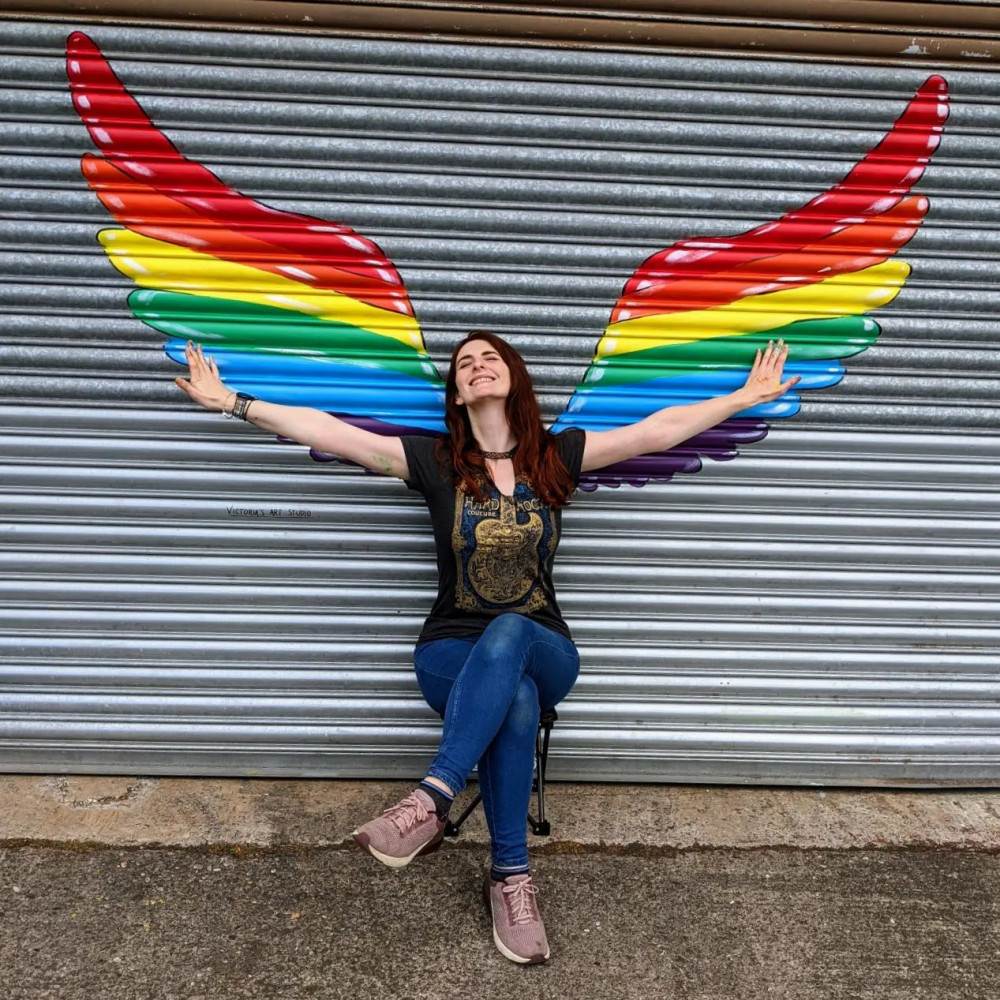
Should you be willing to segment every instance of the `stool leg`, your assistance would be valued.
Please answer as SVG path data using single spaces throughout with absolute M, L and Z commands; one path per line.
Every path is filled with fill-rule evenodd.
M 558 716 L 553 709 L 542 713 L 539 729 L 536 735 L 536 788 L 538 800 L 538 818 L 537 822 L 529 813 L 528 819 L 534 834 L 540 836 L 549 836 L 551 831 L 549 822 L 545 819 L 544 802 L 544 788 L 550 737 L 552 727 Z
M 536 766 L 533 787 L 538 799 L 538 818 L 537 822 L 529 813 L 527 818 L 534 834 L 540 836 L 550 836 L 550 822 L 545 820 L 544 801 L 544 785 L 551 730 L 558 717 L 554 708 L 542 713 L 536 736 L 535 759 Z M 475 797 L 456 822 L 449 817 L 443 835 L 450 837 L 457 837 L 463 823 L 481 802 L 483 795 L 479 791 Z
M 481 802 L 482 796 L 480 791 L 471 803 L 464 811 L 456 823 L 450 817 L 446 822 L 444 836 L 451 837 L 457 837 L 462 824 Z

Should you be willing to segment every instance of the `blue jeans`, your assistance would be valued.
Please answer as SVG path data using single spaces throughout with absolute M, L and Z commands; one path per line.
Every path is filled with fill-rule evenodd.
M 420 643 L 414 651 L 415 673 L 425 701 L 445 720 L 439 752 L 426 773 L 443 781 L 456 795 L 464 789 L 469 774 L 477 764 L 485 814 L 490 833 L 493 866 L 499 869 L 520 870 L 528 865 L 526 822 L 534 769 L 535 743 L 541 710 L 554 707 L 572 688 L 579 672 L 579 656 L 574 644 L 559 633 L 515 613 L 504 613 L 492 621 L 478 638 L 449 638 Z

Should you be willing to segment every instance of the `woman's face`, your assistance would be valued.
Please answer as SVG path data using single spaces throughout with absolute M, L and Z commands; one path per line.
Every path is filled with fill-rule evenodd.
M 511 388 L 510 370 L 498 352 L 489 342 L 481 340 L 473 340 L 463 346 L 456 359 L 456 381 L 458 393 L 457 402 L 461 405 L 474 405 L 484 399 L 506 399 Z

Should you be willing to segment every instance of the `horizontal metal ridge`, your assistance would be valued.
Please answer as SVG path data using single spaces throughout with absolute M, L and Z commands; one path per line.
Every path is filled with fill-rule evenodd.
M 993 544 L 1000 535 L 1000 523 L 972 512 L 931 517 L 917 509 L 909 514 L 864 511 L 863 517 L 825 502 L 821 511 L 808 503 L 803 511 L 788 508 L 780 497 L 761 497 L 759 503 L 723 503 L 717 495 L 706 511 L 705 494 L 690 496 L 678 489 L 676 497 L 639 499 L 640 493 L 629 487 L 626 492 L 603 500 L 590 497 L 565 513 L 573 535 L 589 532 L 595 544 L 610 530 L 629 531 L 635 545 L 649 544 L 651 539 L 701 541 L 738 539 L 747 543 L 802 541 L 826 543 L 842 534 L 845 550 L 871 543 L 917 546 L 934 542 L 959 545 Z M 186 529 L 194 540 L 219 537 L 224 548 L 227 539 L 278 549 L 322 543 L 323 535 L 301 525 L 301 518 L 283 518 L 268 531 L 260 529 L 257 517 L 251 533 L 244 518 L 220 533 L 220 526 L 197 528 L 191 523 L 198 517 L 218 518 L 224 511 L 226 501 L 214 500 L 201 505 L 196 498 L 186 499 L 182 510 L 171 497 L 132 497 L 124 512 L 108 506 L 107 496 L 79 497 L 27 493 L 22 496 L 0 494 L 0 513 L 9 512 L 22 517 L 60 517 L 76 533 L 94 523 L 142 532 L 150 519 L 162 530 Z M 429 517 L 415 499 L 401 495 L 397 505 L 383 511 L 391 526 L 419 531 L 424 551 L 430 552 Z M 340 516 L 338 524 L 363 530 L 367 523 L 378 524 L 379 507 L 366 522 L 364 508 L 331 507 L 328 517 Z M 11 520 L 3 529 L 8 538 L 22 527 Z M 656 523 L 655 515 L 668 515 L 665 523 Z M 702 551 L 708 559 L 712 553 L 702 545 Z M 910 556 L 919 563 L 919 549 Z
M 541 123 L 552 118 L 554 140 L 568 130 L 609 140 L 607 125 L 620 122 L 628 142 L 631 122 L 639 134 L 655 131 L 658 122 L 708 123 L 737 130 L 769 128 L 792 130 L 797 122 L 817 130 L 840 129 L 847 133 L 880 126 L 880 104 L 906 96 L 904 92 L 886 95 L 884 87 L 873 86 L 869 93 L 845 93 L 826 84 L 813 91 L 801 86 L 791 93 L 781 85 L 746 91 L 733 87 L 690 87 L 687 81 L 664 75 L 655 85 L 611 79 L 597 85 L 582 81 L 553 82 L 538 77 L 506 78 L 467 73 L 460 76 L 401 74 L 390 68 L 344 71 L 333 65 L 323 71 L 265 70 L 250 64 L 229 69 L 200 67 L 182 58 L 178 63 L 115 62 L 118 72 L 163 127 L 190 134 L 197 144 L 251 144 L 252 136 L 237 136 L 239 127 L 255 126 L 262 131 L 293 135 L 324 131 L 328 118 L 335 127 L 364 122 L 367 133 L 373 107 L 380 112 L 375 128 L 390 133 L 394 124 L 410 138 L 446 134 L 450 125 L 481 140 L 515 130 L 546 139 Z M 17 66 L 21 86 L 4 96 L 0 109 L 8 118 L 73 122 L 73 112 L 57 77 L 53 79 L 53 59 L 37 60 L 28 56 L 2 61 Z M 958 134 L 979 128 L 987 135 L 991 127 L 990 110 L 999 103 L 994 93 L 972 94 L 959 111 Z M 850 137 L 817 134 L 788 145 L 798 152 Z M 475 127 L 470 115 L 484 112 L 498 116 Z M 211 121 L 213 135 L 202 140 L 196 132 Z M 920 74 L 912 74 L 915 86 L 922 82 Z
M 581 638 L 601 638 L 629 631 L 637 638 L 655 642 L 664 637 L 727 645 L 737 636 L 758 642 L 806 641 L 831 646 L 870 643 L 875 650 L 901 643 L 918 648 L 923 644 L 966 650 L 979 647 L 1000 648 L 1000 624 L 996 619 L 996 601 L 894 602 L 888 611 L 880 600 L 830 601 L 818 609 L 807 598 L 761 597 L 741 608 L 730 597 L 668 595 L 602 596 L 600 618 L 593 617 L 593 592 L 564 591 L 559 602 L 575 635 Z M 113 630 L 119 637 L 130 638 L 140 634 L 179 637 L 192 629 L 221 644 L 237 636 L 273 635 L 292 642 L 302 638 L 333 642 L 336 637 L 379 634 L 389 627 L 415 639 L 434 595 L 432 589 L 381 604 L 374 601 L 355 600 L 320 610 L 283 611 L 250 607 L 240 602 L 210 610 L 177 604 L 158 611 L 137 605 L 114 609 L 82 605 L 63 608 L 18 606 L 0 608 L 0 633 L 44 636 L 53 632 L 84 637 Z
M 71 712 L 62 693 L 37 691 L 28 694 L 0 693 L 0 730 L 9 738 L 16 735 L 29 737 L 52 724 L 63 724 L 69 732 L 87 727 L 108 732 L 135 723 L 135 729 L 204 727 L 208 736 L 213 728 L 226 727 L 249 735 L 253 729 L 335 731 L 341 740 L 345 730 L 361 735 L 369 731 L 375 740 L 384 739 L 375 731 L 381 726 L 440 722 L 415 690 L 407 699 L 382 692 L 378 699 L 351 697 L 336 691 L 324 697 L 314 692 L 307 697 L 264 695 L 236 699 L 218 695 L 141 695 L 104 692 L 87 695 L 74 692 Z M 926 736 L 931 745 L 950 731 L 957 737 L 976 738 L 1000 748 L 1000 709 L 977 704 L 914 702 L 899 697 L 890 707 L 876 700 L 866 704 L 860 700 L 825 703 L 818 701 L 699 701 L 694 698 L 590 701 L 581 696 L 566 701 L 562 719 L 574 727 L 597 729 L 642 720 L 634 740 L 651 744 L 668 733 L 694 726 L 716 727 L 737 738 L 776 734 L 793 727 L 804 743 L 830 736 L 829 729 L 836 727 L 846 749 L 865 740 L 912 741 L 914 731 Z M 310 742 L 309 732 L 295 732 L 295 739 Z M 238 708 L 239 723 L 232 721 Z
M 822 649 L 762 644 L 753 652 L 731 648 L 730 655 L 739 657 L 739 670 L 721 663 L 718 654 L 694 649 L 649 650 L 636 641 L 613 645 L 580 641 L 583 668 L 574 691 L 677 694 L 690 690 L 713 696 L 733 689 L 733 696 L 781 697 L 790 690 L 833 698 L 840 689 L 847 696 L 876 696 L 888 690 L 947 699 L 962 692 L 994 690 L 1000 679 L 989 671 L 989 655 L 969 653 L 941 656 L 940 652 L 908 648 L 885 652 L 870 661 L 857 653 L 841 652 L 833 665 Z M 317 650 L 310 643 L 296 643 L 297 657 L 266 663 L 244 661 L 247 652 L 278 653 L 274 643 L 243 641 L 235 648 L 218 649 L 210 664 L 197 654 L 196 640 L 179 640 L 142 655 L 135 645 L 110 638 L 82 645 L 80 660 L 58 655 L 74 648 L 67 642 L 42 645 L 43 639 L 4 639 L 6 645 L 24 641 L 22 650 L 0 662 L 0 676 L 11 690 L 23 686 L 71 688 L 84 683 L 107 684 L 120 692 L 169 689 L 179 679 L 185 680 L 191 691 L 213 689 L 240 692 L 286 694 L 291 691 L 331 688 L 355 689 L 370 695 L 374 679 L 414 691 L 413 645 L 387 636 L 381 641 L 337 641 L 335 660 L 312 661 Z M 838 687 L 830 686 L 835 675 Z
M 43 627 L 48 621 L 69 619 L 78 627 L 178 629 L 177 618 L 195 615 L 204 629 L 243 627 L 256 632 L 271 626 L 294 634 L 310 628 L 324 629 L 327 610 L 376 615 L 431 606 L 436 593 L 436 581 L 428 571 L 423 583 L 361 586 L 346 582 L 339 586 L 254 587 L 208 582 L 199 585 L 155 583 L 145 593 L 129 585 L 77 583 L 66 588 L 65 595 L 51 584 L 39 586 L 0 583 L 6 604 L 0 611 L 0 630 Z M 816 630 L 829 629 L 843 622 L 858 626 L 911 628 L 916 635 L 925 627 L 985 625 L 1000 637 L 996 593 L 975 597 L 961 593 L 902 593 L 887 588 L 885 592 L 809 592 L 769 588 L 766 597 L 755 589 L 727 590 L 718 587 L 638 589 L 623 593 L 617 589 L 631 583 L 610 573 L 605 582 L 610 591 L 601 597 L 602 614 L 624 616 L 630 613 L 645 622 L 674 619 L 701 620 L 708 631 L 721 622 L 752 621 L 757 632 L 766 631 L 771 623 L 799 621 Z M 587 573 L 581 573 L 578 586 L 560 581 L 560 605 L 569 617 L 584 613 L 588 602 L 593 603 L 592 587 L 586 585 Z M 209 600 L 218 610 L 211 612 L 202 610 Z M 58 597 L 61 612 L 48 610 Z M 765 614 L 768 623 L 755 622 Z
M 610 725 L 596 726 L 569 718 L 559 731 L 559 753 L 566 754 L 608 749 L 620 758 L 675 752 L 684 754 L 744 752 L 769 756 L 782 753 L 798 757 L 813 753 L 934 754 L 962 761 L 963 756 L 979 753 L 1000 754 L 1000 740 L 995 725 L 949 733 L 947 726 L 921 733 L 919 729 L 863 728 L 839 732 L 793 725 L 751 726 L 728 725 L 724 730 L 700 729 L 689 723 L 651 725 L 638 732 Z M 204 718 L 170 721 L 140 717 L 117 720 L 113 717 L 71 720 L 61 717 L 15 718 L 0 716 L 4 735 L 0 740 L 0 748 L 41 740 L 80 741 L 82 750 L 91 742 L 137 746 L 140 742 L 203 746 L 205 750 L 228 745 L 234 750 L 242 744 L 300 750 L 316 746 L 364 753 L 379 747 L 392 751 L 404 736 L 412 745 L 432 746 L 441 722 L 423 705 L 420 719 L 403 715 L 366 725 L 353 720 L 313 724 L 263 719 L 259 721 Z
M 1000 571 L 986 558 L 997 553 L 983 553 L 978 561 L 961 562 L 962 551 L 952 547 L 934 557 L 926 556 L 915 565 L 886 565 L 892 550 L 884 546 L 875 554 L 860 545 L 834 559 L 794 541 L 762 554 L 758 543 L 747 541 L 724 557 L 702 545 L 687 545 L 679 552 L 676 545 L 636 539 L 630 556 L 617 549 L 609 561 L 606 543 L 588 553 L 567 545 L 562 552 L 559 573 L 560 586 L 586 586 L 598 561 L 612 580 L 662 591 L 690 588 L 735 592 L 759 588 L 762 581 L 789 592 L 809 587 L 819 596 L 843 589 L 859 595 L 891 591 L 952 594 L 966 589 L 980 595 L 1000 586 Z M 270 593 L 288 586 L 318 585 L 335 591 L 341 580 L 436 580 L 431 548 L 424 538 L 403 546 L 372 544 L 351 551 L 338 532 L 329 539 L 321 556 L 307 550 L 268 557 L 252 551 L 219 553 L 217 546 L 196 553 L 176 553 L 178 538 L 169 538 L 163 552 L 149 548 L 133 554 L 107 552 L 96 546 L 70 551 L 13 550 L 0 545 L 0 588 L 23 581 L 22 595 L 45 593 L 55 583 L 64 582 L 67 596 L 83 597 L 97 580 L 122 589 L 154 579 L 164 585 L 216 585 L 238 577 L 246 585 L 266 587 Z M 330 565 L 330 554 L 337 554 L 336 570 Z

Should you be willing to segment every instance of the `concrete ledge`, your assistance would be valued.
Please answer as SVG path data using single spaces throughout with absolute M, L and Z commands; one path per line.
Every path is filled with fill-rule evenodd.
M 809 848 L 939 847 L 990 850 L 1000 847 L 1000 790 L 949 790 L 786 789 L 754 787 L 548 783 L 546 805 L 553 832 L 550 838 L 529 837 L 531 851 L 597 848 L 611 850 L 792 847 Z M 413 782 L 57 776 L 0 776 L 0 842 L 90 843 L 111 846 L 195 846 L 216 844 L 256 846 L 337 846 L 350 842 L 350 831 L 408 793 Z M 488 845 L 488 833 L 480 808 L 464 824 L 457 843 Z M 475 794 L 475 783 L 458 799 L 458 809 Z

